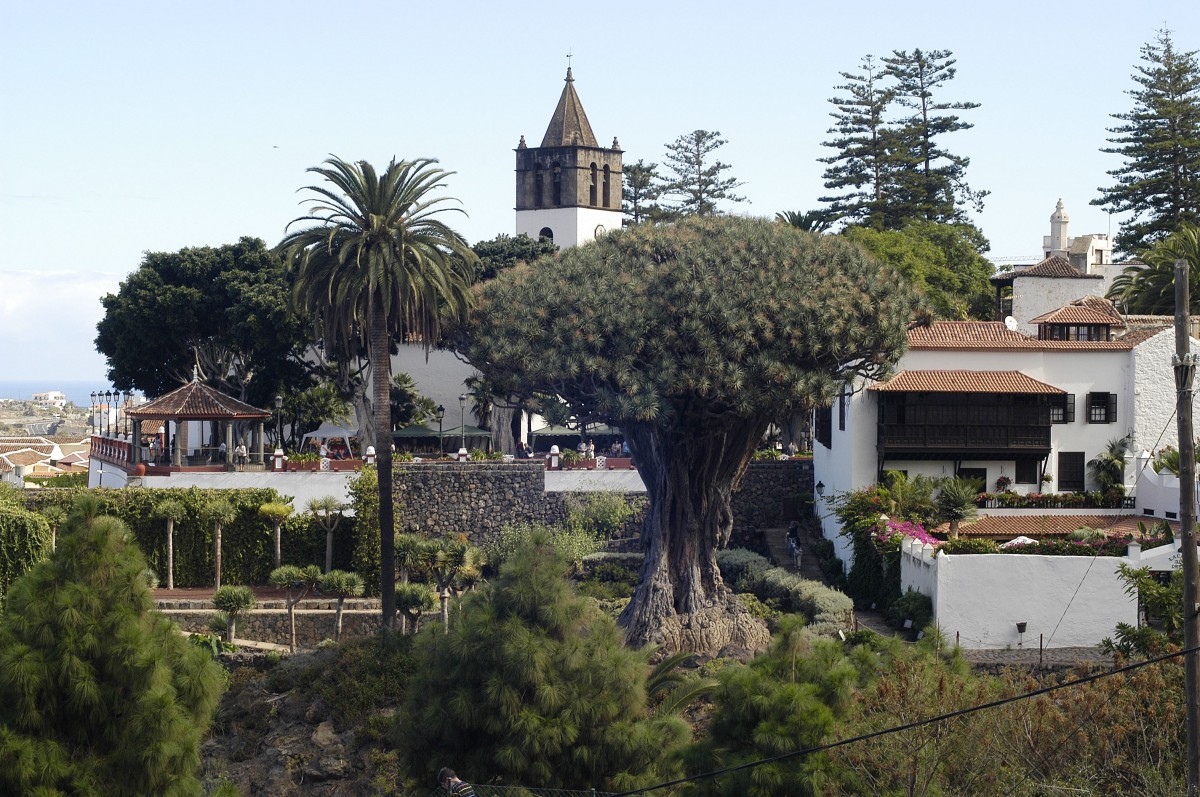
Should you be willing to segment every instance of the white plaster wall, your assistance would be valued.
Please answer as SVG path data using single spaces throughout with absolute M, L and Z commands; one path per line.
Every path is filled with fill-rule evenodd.
M 832 409 L 831 448 L 825 448 L 821 443 L 814 441 L 814 478 L 825 484 L 824 497 L 816 497 L 816 511 L 821 523 L 823 535 L 834 543 L 836 554 L 849 567 L 853 559 L 851 542 L 840 534 L 840 523 L 833 510 L 832 499 L 839 494 L 862 488 L 876 482 L 876 433 L 878 413 L 877 398 L 860 383 L 848 397 L 845 430 L 840 430 L 838 405 L 835 399 Z
M 1177 422 L 1174 417 L 1175 405 L 1175 386 L 1172 362 L 1175 346 L 1173 330 L 1167 329 L 1139 345 L 1133 351 L 1133 379 L 1135 395 L 1135 410 L 1133 418 L 1134 443 L 1130 449 L 1135 452 L 1143 450 L 1153 451 L 1168 446 L 1178 446 Z M 1193 351 L 1200 350 L 1200 343 L 1193 339 L 1191 343 Z M 1197 406 L 1194 398 L 1193 407 Z
M 542 228 L 549 227 L 553 232 L 554 242 L 563 249 L 581 244 L 594 239 L 596 235 L 596 228 L 601 225 L 606 232 L 621 228 L 623 215 L 618 211 L 584 207 L 567 207 L 565 208 L 547 208 L 532 210 L 520 210 L 516 212 L 516 235 L 527 234 L 536 241 Z
M 431 350 L 427 359 L 422 345 L 406 344 L 399 347 L 397 354 L 392 357 L 392 374 L 407 373 L 412 377 L 419 393 L 433 400 L 435 404 L 445 406 L 444 428 L 460 426 L 460 406 L 458 397 L 467 392 L 465 381 L 468 377 L 478 374 L 476 370 L 450 352 L 442 350 Z M 467 425 L 476 425 L 476 419 L 472 411 L 473 402 L 469 398 L 465 416 Z M 435 429 L 438 424 L 435 420 L 426 424 Z
M 933 599 L 935 620 L 948 641 L 957 638 L 963 648 L 1015 648 L 1018 643 L 1017 622 L 1027 622 L 1023 645 L 1036 648 L 1043 633 L 1046 647 L 1090 647 L 1112 634 L 1118 622 L 1137 624 L 1137 598 L 1127 595 L 1117 575 L 1117 565 L 1124 560 L 1116 557 L 1074 557 L 1009 554 L 939 555 L 932 561 L 937 585 Z M 910 583 L 920 583 L 910 562 Z M 902 585 L 904 577 L 904 560 L 912 557 L 902 557 Z
M 88 488 L 102 487 L 107 488 L 124 488 L 127 484 L 127 475 L 125 471 L 111 464 L 106 463 L 97 458 L 90 458 L 89 463 Z
M 1051 311 L 1065 306 L 1078 299 L 1092 295 L 1103 296 L 1105 281 L 1101 278 L 1072 278 L 1016 277 L 1013 283 L 1012 315 L 1018 321 L 1018 330 L 1024 334 L 1037 335 L 1037 327 L 1028 323 L 1032 319 Z

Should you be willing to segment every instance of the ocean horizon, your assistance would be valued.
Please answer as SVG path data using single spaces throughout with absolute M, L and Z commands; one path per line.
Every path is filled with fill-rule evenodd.
M 33 394 L 56 390 L 65 394 L 67 400 L 80 407 L 89 407 L 91 402 L 90 393 L 99 390 L 113 390 L 112 386 L 102 379 L 92 380 L 64 379 L 28 379 L 24 380 L 0 380 L 0 399 L 31 400 Z

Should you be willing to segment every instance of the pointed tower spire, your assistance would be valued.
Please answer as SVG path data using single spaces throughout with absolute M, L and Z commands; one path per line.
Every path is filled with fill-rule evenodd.
M 585 112 L 573 85 L 574 81 L 572 68 L 568 66 L 565 82 L 565 86 L 541 144 L 542 148 L 553 147 L 574 146 L 599 147 Z

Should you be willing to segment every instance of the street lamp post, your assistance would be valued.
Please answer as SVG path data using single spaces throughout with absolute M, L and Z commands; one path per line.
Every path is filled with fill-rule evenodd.
M 107 431 L 107 434 L 111 435 L 112 431 L 112 418 L 110 414 L 111 410 L 112 395 L 112 391 L 110 390 L 105 391 L 105 403 L 104 414 L 106 417 L 106 422 L 105 427 Z
M 459 396 L 460 410 L 460 449 L 465 449 L 465 408 L 467 404 L 468 397 L 466 393 Z
M 130 420 L 128 414 L 130 402 L 132 398 L 131 390 L 124 393 L 124 404 L 125 408 L 124 417 L 124 426 L 126 436 L 130 433 Z
M 274 405 L 276 410 L 277 422 L 277 448 L 282 450 L 283 446 L 282 408 L 283 404 L 283 397 L 277 394 L 274 398 Z
M 443 455 L 444 451 L 443 436 L 443 420 L 445 411 L 445 407 L 442 405 L 437 405 L 436 415 L 439 425 L 438 437 L 439 441 L 439 458 Z
M 91 419 L 92 434 L 97 435 L 97 424 L 98 420 L 97 413 L 97 393 L 94 391 L 90 393 L 91 407 Z

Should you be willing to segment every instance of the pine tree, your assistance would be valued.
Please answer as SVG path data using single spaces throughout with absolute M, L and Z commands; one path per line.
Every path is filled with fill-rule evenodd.
M 1133 213 L 1115 238 L 1116 248 L 1125 253 L 1139 253 L 1186 224 L 1200 223 L 1200 69 L 1196 51 L 1177 51 L 1169 30 L 1161 30 L 1154 41 L 1142 47 L 1142 62 L 1133 78 L 1138 87 L 1128 92 L 1135 102 L 1132 110 L 1112 116 L 1124 123 L 1110 129 L 1112 146 L 1101 151 L 1122 156 L 1123 166 L 1107 173 L 1117 181 L 1108 188 L 1099 188 L 1102 197 L 1091 202 L 1113 213 Z
M 6 613 L 0 620 L 0 794 L 198 795 L 202 792 L 198 775 L 200 739 L 212 718 L 222 689 L 221 670 L 201 648 L 188 644 L 173 624 L 154 610 L 145 576 L 146 564 L 124 524 L 114 518 L 76 513 L 69 519 L 55 555 L 18 581 L 11 592 Z
M 679 717 L 649 716 L 647 694 L 647 652 L 625 648 L 615 623 L 590 602 L 573 594 L 566 578 L 567 561 L 540 531 L 506 561 L 498 577 L 466 598 L 458 621 L 445 634 L 439 626 L 428 627 L 418 635 L 406 706 L 397 723 L 398 745 L 414 773 L 432 773 L 447 760 L 466 778 L 532 787 L 617 790 L 648 784 L 670 773 L 660 769 L 688 734 Z
M 661 194 L 660 177 L 657 163 L 646 163 L 640 159 L 632 164 L 626 164 L 623 169 L 622 210 L 626 217 L 623 222 L 624 226 L 636 225 L 646 221 L 660 220 L 665 211 L 656 203 Z
M 885 112 L 892 98 L 892 89 L 885 87 L 884 75 L 872 55 L 862 58 L 861 73 L 840 72 L 847 82 L 834 88 L 847 93 L 848 97 L 834 97 L 829 100 L 837 109 L 830 114 L 837 122 L 828 132 L 836 137 L 821 145 L 838 149 L 837 154 L 818 160 L 829 165 L 823 174 L 824 188 L 843 191 L 849 189 L 849 193 L 821 197 L 819 201 L 830 203 L 829 212 L 835 217 L 877 228 L 888 228 L 896 225 L 887 221 L 889 187 L 893 177 L 892 141 L 894 132 L 885 120 Z
M 679 215 L 717 215 L 717 201 L 744 202 L 745 198 L 733 193 L 742 183 L 731 177 L 722 176 L 731 166 L 712 157 L 716 151 L 728 142 L 716 131 L 697 130 L 680 136 L 673 142 L 665 145 L 667 149 L 665 168 L 672 174 L 665 178 L 661 188 L 662 193 L 675 197 L 679 203 L 676 209 Z
M 974 127 L 948 111 L 979 108 L 979 103 L 963 102 L 936 102 L 934 93 L 955 77 L 956 71 L 950 50 L 914 51 L 893 51 L 893 55 L 882 59 L 886 66 L 885 74 L 895 82 L 889 91 L 895 103 L 910 112 L 894 131 L 895 139 L 891 144 L 896 180 L 892 208 L 900 207 L 902 218 L 915 218 L 940 222 L 964 221 L 963 206 L 969 206 L 980 213 L 987 192 L 972 191 L 964 181 L 969 158 L 953 154 L 941 146 L 939 139 L 946 134 Z

